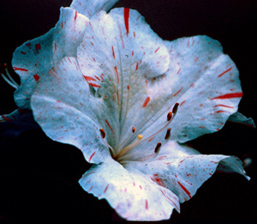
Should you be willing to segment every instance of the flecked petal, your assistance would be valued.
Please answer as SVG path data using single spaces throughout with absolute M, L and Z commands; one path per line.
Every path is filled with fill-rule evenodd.
M 223 127 L 229 116 L 237 111 L 238 105 L 243 94 L 240 83 L 238 71 L 235 64 L 227 55 L 223 54 L 222 48 L 219 42 L 206 36 L 196 36 L 188 38 L 183 38 L 170 42 L 166 42 L 166 45 L 169 50 L 171 62 L 168 72 L 167 70 L 168 84 L 172 87 L 173 100 L 181 104 L 177 115 L 173 123 L 173 129 L 171 137 L 181 142 L 185 142 L 207 133 L 211 133 L 219 130 Z
M 174 142 L 169 142 L 171 143 L 166 145 L 156 159 L 148 162 L 127 162 L 124 167 L 129 170 L 131 168 L 139 170 L 150 178 L 154 182 L 161 186 L 169 189 L 179 197 L 181 203 L 191 198 L 196 192 L 199 187 L 214 174 L 218 166 L 227 171 L 239 173 L 249 179 L 250 179 L 245 173 L 243 169 L 242 163 L 238 158 L 229 156 L 219 155 L 209 155 L 195 154 L 190 148 L 186 149 L 186 146 L 182 146 Z M 171 151 L 178 152 L 172 154 Z
M 83 153 L 87 161 L 93 163 L 98 163 L 103 161 L 110 156 L 109 150 L 102 140 L 99 129 L 102 127 L 101 120 L 98 116 L 102 109 L 106 109 L 101 106 L 101 102 L 95 97 L 90 94 L 90 90 L 88 84 L 80 72 L 76 59 L 71 57 L 66 57 L 61 60 L 61 62 L 51 69 L 48 74 L 42 77 L 42 82 L 39 82 L 35 89 L 31 99 L 31 106 L 36 120 L 50 138 L 59 142 L 71 144 L 82 150 Z
M 95 1 L 87 0 L 73 0 L 73 1 L 70 6 L 72 8 L 89 18 L 96 14 L 97 13 L 102 10 L 107 11 L 113 7 L 118 1 L 119 0 L 93 0 Z
M 89 19 L 83 15 L 71 8 L 61 8 L 60 13 L 60 18 L 58 23 L 56 26 L 56 31 L 55 31 L 52 45 L 53 49 L 53 59 L 56 64 L 60 59 L 61 59 L 66 56 L 76 57 L 77 53 L 77 48 L 82 41 L 86 25 L 87 27 L 89 20 Z
M 155 183 L 142 173 L 135 170 L 128 171 L 121 165 L 113 160 L 99 165 L 95 165 L 85 173 L 79 181 L 80 184 L 85 191 L 92 194 L 100 199 L 106 199 L 109 203 L 116 211 L 120 216 L 128 220 L 151 221 L 169 219 L 174 207 L 178 212 L 180 208 L 177 196 L 169 190 Z

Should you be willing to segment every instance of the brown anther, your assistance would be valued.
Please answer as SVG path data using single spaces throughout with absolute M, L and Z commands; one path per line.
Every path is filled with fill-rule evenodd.
M 173 108 L 172 111 L 172 113 L 176 114 L 178 109 L 179 103 L 176 103 Z
M 172 112 L 169 112 L 167 115 L 167 121 L 170 121 L 172 117 Z
M 169 139 L 170 136 L 171 128 L 168 128 L 165 136 L 165 140 Z
M 99 128 L 101 136 L 103 138 L 105 138 L 106 135 L 104 129 L 101 128 L 100 130 Z
M 135 127 L 132 127 L 132 133 L 135 133 L 136 129 L 135 131 Z
M 158 142 L 160 143 L 157 143 L 157 144 L 154 151 L 156 154 L 159 153 L 162 143 Z

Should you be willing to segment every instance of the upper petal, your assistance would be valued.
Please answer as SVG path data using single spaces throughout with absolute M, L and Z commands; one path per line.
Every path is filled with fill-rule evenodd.
M 183 38 L 170 42 L 166 42 L 166 46 L 169 48 L 171 62 L 168 72 L 167 70 L 168 84 L 172 87 L 173 100 L 180 103 L 179 111 L 173 122 L 173 126 L 172 137 L 182 142 L 190 140 L 207 133 L 211 133 L 220 130 L 224 125 L 230 115 L 236 112 L 243 93 L 241 88 L 238 71 L 234 63 L 229 56 L 223 54 L 222 48 L 219 42 L 206 36 L 196 36 L 188 38 Z
M 177 196 L 175 195 L 169 190 L 152 182 L 147 176 L 135 170 L 128 171 L 121 165 L 114 160 L 110 160 L 102 164 L 94 166 L 83 175 L 79 182 L 83 189 L 89 193 L 91 193 L 100 199 L 106 199 L 109 203 L 116 211 L 120 216 L 128 220 L 147 221 L 152 221 L 165 219 L 169 219 L 173 209 L 179 210 L 179 205 Z
M 107 11 L 112 8 L 115 3 L 119 1 L 117 0 L 93 0 L 95 1 L 87 0 L 73 0 L 70 6 L 72 8 L 89 18 L 90 18 L 97 13 L 102 10 Z
M 88 84 L 80 72 L 76 59 L 71 57 L 65 57 L 56 65 L 46 75 L 42 76 L 42 80 L 36 87 L 31 99 L 31 105 L 35 119 L 39 124 L 47 135 L 54 140 L 65 143 L 71 144 L 81 149 L 87 161 L 94 163 L 98 163 L 103 161 L 110 156 L 109 150 L 102 140 L 99 129 L 102 127 L 99 115 L 105 108 L 101 106 L 101 101 L 90 94 L 90 90 Z

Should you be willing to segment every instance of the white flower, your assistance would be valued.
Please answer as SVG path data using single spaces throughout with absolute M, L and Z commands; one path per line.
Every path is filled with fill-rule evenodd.
M 62 14 L 67 13 L 65 18 L 66 26 L 61 21 L 56 32 L 52 31 L 51 38 L 56 37 L 51 47 L 41 42 L 39 51 L 46 52 L 40 63 L 40 76 L 33 79 L 40 79 L 31 98 L 31 106 L 36 120 L 49 137 L 59 142 L 71 144 L 81 149 L 87 161 L 94 164 L 83 176 L 79 182 L 85 191 L 91 193 L 100 199 L 105 198 L 121 217 L 130 220 L 156 220 L 169 219 L 173 209 L 180 210 L 180 204 L 193 196 L 202 183 L 212 176 L 220 163 L 224 169 L 242 174 L 247 178 L 240 162 L 237 158 L 223 155 L 202 155 L 182 143 L 207 133 L 211 133 L 221 129 L 231 114 L 236 112 L 240 100 L 243 95 L 236 66 L 228 56 L 223 54 L 220 43 L 206 36 L 197 36 L 179 39 L 171 42 L 161 40 L 150 28 L 138 12 L 127 9 L 114 9 L 108 14 L 101 12 L 89 20 L 72 9 L 63 9 Z M 55 63 L 50 65 L 49 54 Z M 25 68 L 33 70 L 37 66 Z

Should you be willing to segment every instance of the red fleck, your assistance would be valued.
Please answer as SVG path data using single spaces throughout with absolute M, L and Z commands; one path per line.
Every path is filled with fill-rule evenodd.
M 105 189 L 104 192 L 105 193 L 106 193 L 109 187 L 109 184 L 108 184 Z
M 219 77 L 223 76 L 223 75 L 232 70 L 232 67 L 230 67 L 230 68 L 226 70 L 217 76 Z
M 128 8 L 124 8 L 124 20 L 126 31 L 127 37 L 129 33 L 129 17 L 130 9 Z
M 118 85 L 119 83 L 119 74 L 117 68 L 117 66 L 114 67 L 114 69 L 116 74 L 117 80 Z
M 191 198 L 191 194 L 190 193 L 185 187 L 186 186 L 183 186 L 178 180 L 177 182 L 180 186 L 185 192 L 189 197 L 190 198 Z
M 102 86 L 92 83 L 88 83 L 90 86 L 100 88 Z
M 211 99 L 211 100 L 218 99 L 225 99 L 238 98 L 243 96 L 243 92 L 237 92 L 235 93 L 230 93 L 222 95 L 212 98 Z
M 114 48 L 112 45 L 112 54 L 114 59 L 115 59 L 115 55 Z
M 196 57 L 194 61 L 195 63 L 199 60 L 199 56 L 197 57 Z
M 111 126 L 108 121 L 109 120 L 105 120 L 106 123 L 112 132 L 114 136 L 114 132 Z
M 173 93 L 174 98 L 176 96 L 182 91 L 183 87 L 181 87 L 174 95 Z
M 85 76 L 84 74 L 84 79 L 85 77 L 86 81 L 95 81 L 97 80 L 89 76 Z
M 95 151 L 94 154 L 93 152 L 88 161 L 89 163 L 93 157 L 96 153 Z
M 41 78 L 36 74 L 34 75 L 33 76 L 35 80 L 36 81 L 37 81 Z
M 163 187 L 165 187 L 165 185 L 162 179 L 160 178 L 159 178 L 158 174 L 154 174 L 153 177 L 154 178 L 151 178 L 154 182 Z
M 136 37 L 136 33 L 134 31 L 133 33 L 134 39 Z
M 150 101 L 150 97 L 148 96 L 145 100 L 145 101 L 142 107 L 145 108 L 147 106 Z
M 219 113 L 223 113 L 228 111 L 221 110 L 216 111 L 214 112 L 218 114 Z
M 100 81 L 100 78 L 96 76 L 94 76 L 96 79 Z
M 138 70 L 139 63 L 137 61 L 136 66 L 136 70 Z
M 7 121 L 11 121 L 11 119 L 3 115 L 1 116 L 5 121 L 9 122 Z
M 93 187 L 92 185 L 88 191 L 89 193 L 93 188 Z
M 16 71 L 27 71 L 29 70 L 22 68 L 14 67 L 12 68 Z
M 181 106 L 187 101 L 185 100 L 181 102 L 180 105 Z
M 178 75 L 181 71 L 181 68 L 179 68 L 179 71 L 178 69 L 177 73 Z
M 57 45 L 58 44 L 54 43 L 55 51 L 57 50 Z
M 41 45 L 40 44 L 36 44 L 35 47 L 37 52 L 41 49 Z
M 134 56 L 134 50 L 132 50 L 132 56 Z
M 160 48 L 159 46 L 155 51 L 156 54 Z
M 22 51 L 20 52 L 25 55 L 26 53 Z
M 234 107 L 222 104 L 218 104 L 213 107 L 221 107 L 232 108 Z
M 77 16 L 77 11 L 75 11 L 74 21 L 75 20 L 76 22 Z
M 128 84 L 127 86 L 127 90 L 131 89 L 130 88 Z
M 149 207 L 148 206 L 148 200 L 146 198 L 145 203 L 145 208 L 147 211 Z

